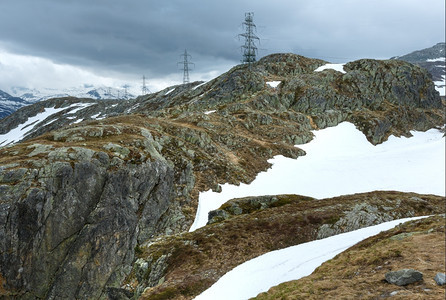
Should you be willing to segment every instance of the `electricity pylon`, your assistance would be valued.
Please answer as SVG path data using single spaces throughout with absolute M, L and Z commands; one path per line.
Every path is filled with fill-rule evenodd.
M 145 95 L 152 92 L 150 90 L 146 85 L 146 78 L 144 74 L 142 78 L 143 79 L 142 90 L 142 95 Z
M 124 92 L 124 97 L 123 95 L 124 99 L 125 99 L 127 100 L 129 96 L 128 93 L 128 88 L 131 87 L 127 84 L 125 84 L 124 86 L 123 84 Z
M 245 33 L 239 35 L 239 37 L 243 37 L 245 40 L 245 44 L 241 46 L 243 55 L 243 59 L 240 61 L 248 65 L 251 70 L 251 63 L 255 62 L 256 60 L 257 47 L 254 42 L 259 42 L 260 40 L 254 32 L 256 28 L 255 24 L 253 22 L 253 17 L 254 13 L 250 12 L 245 13 L 245 20 L 242 24 L 245 29 Z
M 195 64 L 189 61 L 189 58 L 191 58 L 191 55 L 188 54 L 186 49 L 185 48 L 184 54 L 180 55 L 183 57 L 183 61 L 182 62 L 178 62 L 178 65 L 182 64 L 183 76 L 183 84 L 185 84 L 189 83 L 189 65 L 191 65 L 195 66 Z

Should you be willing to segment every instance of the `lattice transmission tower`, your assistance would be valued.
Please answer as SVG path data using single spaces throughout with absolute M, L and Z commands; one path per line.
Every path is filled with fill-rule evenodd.
M 142 80 L 143 80 L 142 87 L 142 95 L 145 95 L 152 92 L 150 90 L 146 85 L 146 79 L 145 75 L 143 75 Z
M 251 63 L 256 62 L 256 57 L 257 49 L 256 42 L 260 41 L 259 37 L 255 33 L 256 29 L 255 25 L 253 21 L 254 12 L 245 13 L 245 21 L 242 23 L 246 33 L 239 34 L 239 37 L 243 37 L 245 40 L 245 44 L 241 46 L 242 51 L 243 55 L 243 59 L 240 61 L 249 65 L 249 68 L 251 68 Z
M 196 65 L 188 60 L 192 58 L 189 54 L 188 55 L 186 48 L 183 55 L 182 53 L 181 57 L 183 57 L 183 61 L 182 62 L 178 62 L 178 65 L 182 65 L 183 75 L 183 84 L 185 84 L 189 83 L 189 65 L 191 65 L 195 66 Z

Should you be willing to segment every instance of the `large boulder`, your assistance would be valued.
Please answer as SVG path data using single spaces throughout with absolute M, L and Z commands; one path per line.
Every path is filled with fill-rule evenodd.
M 387 282 L 400 286 L 404 286 L 409 284 L 423 280 L 423 274 L 420 272 L 416 270 L 412 269 L 401 269 L 403 270 L 393 271 L 389 272 L 385 274 L 385 278 Z

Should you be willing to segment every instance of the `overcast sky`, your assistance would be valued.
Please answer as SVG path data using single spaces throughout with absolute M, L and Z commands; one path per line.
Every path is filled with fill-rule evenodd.
M 240 62 L 242 41 L 236 35 L 243 32 L 242 24 L 245 12 L 254 12 L 254 19 L 261 42 L 259 46 L 258 58 L 272 53 L 290 52 L 334 62 L 344 62 L 366 57 L 382 59 L 429 47 L 445 40 L 445 0 L 276 0 L 272 1 L 250 0 L 169 0 L 163 1 L 135 0 L 0 0 L 0 89 L 8 91 L 11 86 L 42 87 L 69 87 L 85 83 L 102 84 L 109 86 L 127 83 L 140 88 L 143 74 L 147 77 L 147 83 L 152 91 L 182 82 L 182 73 L 176 64 L 181 60 L 180 54 L 187 48 L 196 67 L 190 73 L 190 80 L 208 80 L 226 71 Z

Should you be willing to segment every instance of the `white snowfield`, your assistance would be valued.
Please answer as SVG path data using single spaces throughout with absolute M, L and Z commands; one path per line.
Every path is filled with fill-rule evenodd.
M 356 129 L 354 125 L 345 121 L 337 126 L 313 132 L 315 136 L 312 142 L 297 146 L 307 152 L 305 156 L 294 159 L 277 156 L 268 161 L 274 165 L 265 172 L 260 172 L 251 184 L 229 185 L 222 185 L 222 193 L 207 191 L 200 193 L 196 218 L 189 231 L 193 231 L 206 224 L 209 211 L 216 209 L 230 199 L 251 196 L 286 194 L 296 194 L 314 197 L 319 199 L 349 194 L 379 190 L 392 190 L 430 194 L 445 195 L 445 139 L 441 130 L 433 129 L 423 132 L 412 131 L 413 136 L 409 138 L 392 136 L 385 142 L 376 146 L 369 143 L 363 133 Z
M 54 108 L 45 108 L 43 112 L 38 113 L 36 116 L 28 118 L 25 122 L 21 124 L 17 127 L 9 131 L 8 133 L 0 135 L 0 147 L 15 143 L 19 141 L 24 138 L 27 134 L 31 132 L 37 124 L 45 120 L 51 116 L 61 111 L 66 110 L 68 115 L 73 114 L 76 112 L 94 104 L 95 103 L 77 103 L 68 107 Z M 49 124 L 55 120 L 51 120 L 53 121 L 48 121 L 45 125 Z
M 418 219 L 424 217 L 416 217 L 391 221 L 377 225 L 341 234 L 323 239 L 310 242 L 267 253 L 242 264 L 227 273 L 208 289 L 194 299 L 199 300 L 240 300 L 254 297 L 260 293 L 266 291 L 270 288 L 284 282 L 292 280 L 296 280 L 309 275 L 321 264 L 359 242 L 382 231 L 388 230 L 403 222 Z
M 319 72 L 328 69 L 332 69 L 339 72 L 343 73 L 347 73 L 346 72 L 343 67 L 344 67 L 344 64 L 334 64 L 330 63 L 319 67 L 315 70 L 315 72 Z

